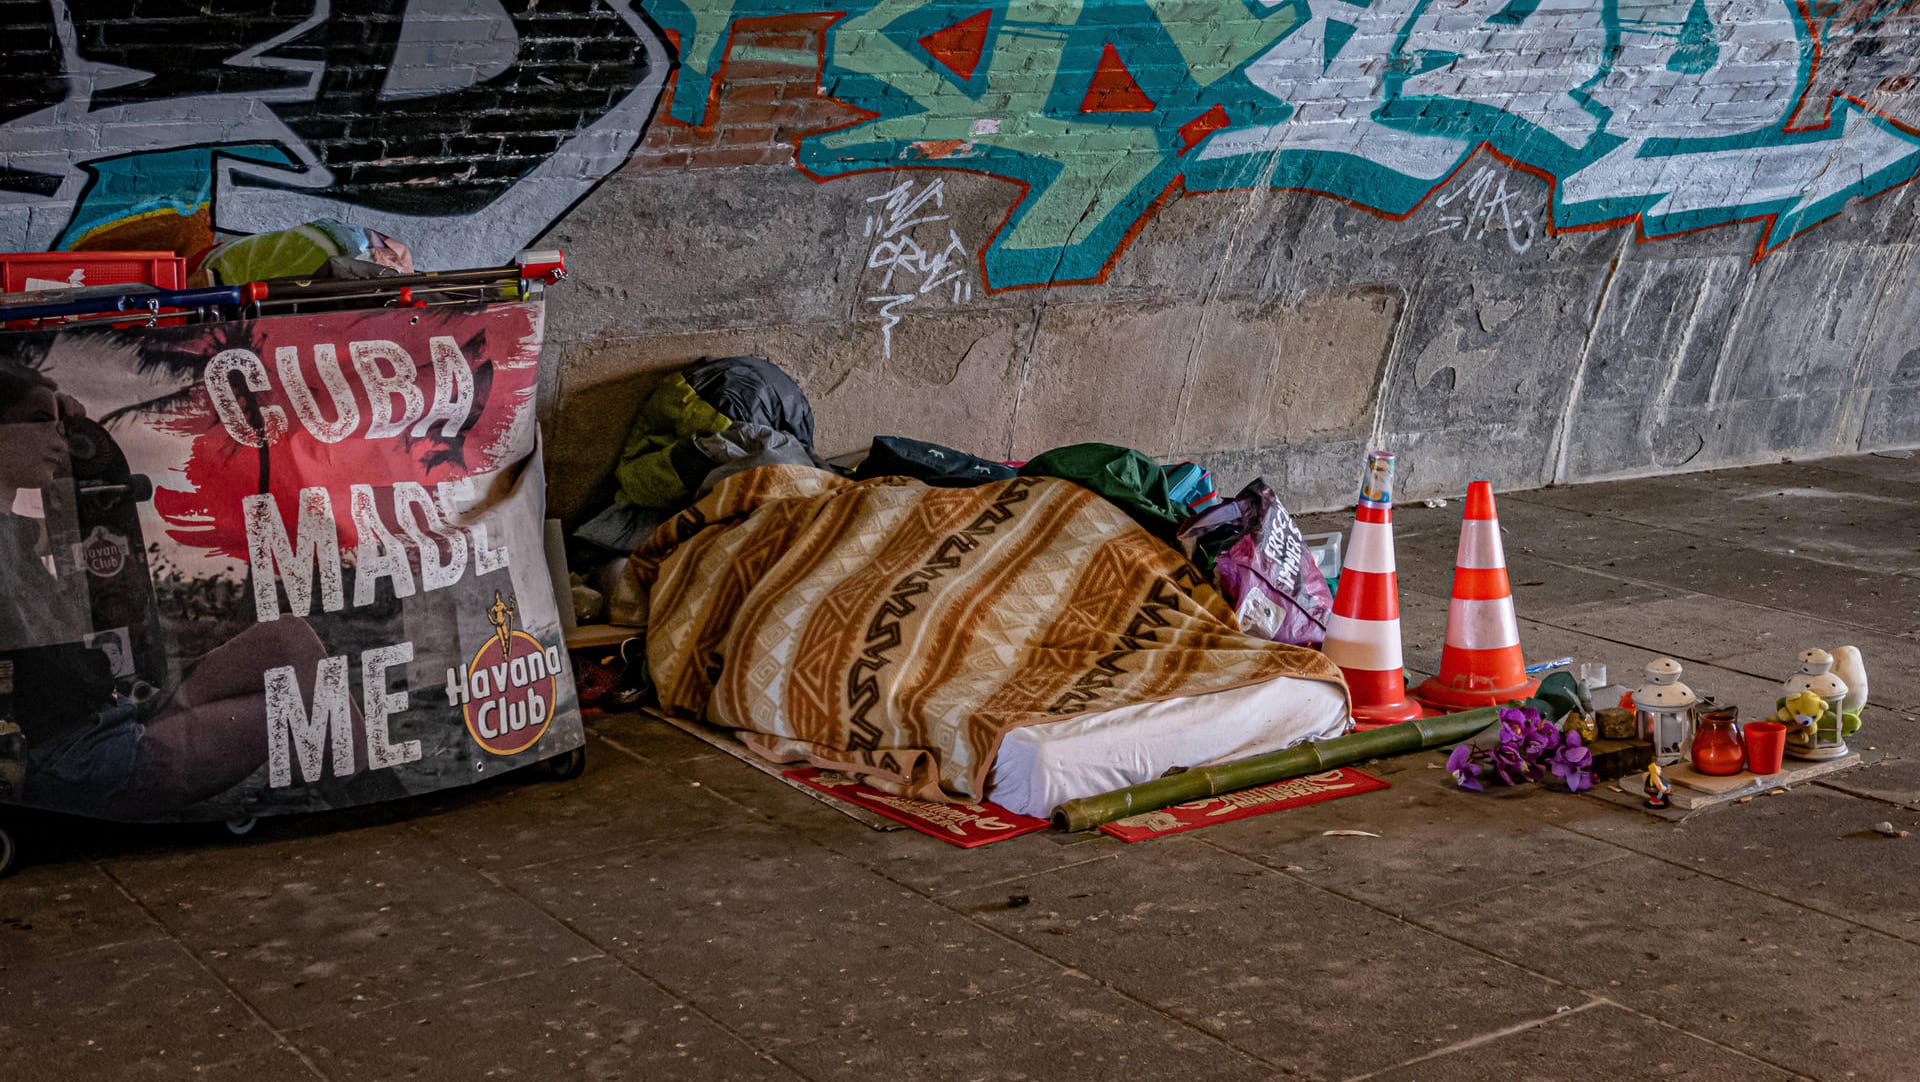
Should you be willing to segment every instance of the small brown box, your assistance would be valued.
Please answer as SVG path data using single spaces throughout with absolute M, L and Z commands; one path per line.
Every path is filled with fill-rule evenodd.
M 1641 772 L 1653 758 L 1653 749 L 1651 745 L 1640 741 L 1609 740 L 1604 738 L 1592 744 L 1592 771 L 1597 778 L 1610 780 Z
M 1632 740 L 1638 737 L 1635 712 L 1623 708 L 1611 707 L 1598 710 L 1597 715 L 1601 738 L 1605 740 Z

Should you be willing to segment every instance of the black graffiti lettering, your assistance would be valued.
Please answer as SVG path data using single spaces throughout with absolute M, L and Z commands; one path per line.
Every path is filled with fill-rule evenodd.
M 56 33 L 48 0 L 0 0 L 0 124 L 60 103 L 67 91 L 62 66 L 62 48 Z M 15 187 L 8 175 L 18 170 L 0 168 L 0 188 L 28 191 L 32 189 Z
M 511 9 L 512 60 L 505 70 L 472 85 L 414 96 L 392 96 L 393 59 L 402 44 L 406 0 L 336 0 L 324 29 L 324 69 L 316 98 L 275 108 L 334 175 L 334 192 L 371 208 L 406 213 L 465 213 L 486 205 L 640 85 L 649 72 L 638 37 L 618 13 L 597 0 L 522 0 Z
M 219 231 L 254 232 L 319 217 L 341 217 L 401 235 L 431 267 L 504 260 L 615 168 L 643 133 L 673 57 L 664 37 L 630 0 L 278 0 L 260 4 L 208 0 L 0 0 L 0 194 L 0 234 L 31 247 L 60 242 L 59 209 L 23 199 L 70 200 L 73 217 L 95 233 L 144 214 L 144 197 L 185 207 L 212 197 L 208 222 Z M 151 192 L 94 183 L 108 160 L 120 174 L 152 181 Z M 228 147 L 250 148 L 227 157 L 243 166 L 228 171 L 217 164 Z M 173 155 L 147 170 L 141 157 Z M 59 105 L 58 123 L 35 117 Z M 180 243 L 199 243 L 188 226 Z
M 89 0 L 69 4 L 81 57 L 127 68 L 141 75 L 138 81 L 95 89 L 92 100 L 95 108 L 212 94 L 254 93 L 297 89 L 310 82 L 304 73 L 284 67 L 238 65 L 232 62 L 246 50 L 295 29 L 310 13 L 311 4 L 210 4 L 202 0 Z

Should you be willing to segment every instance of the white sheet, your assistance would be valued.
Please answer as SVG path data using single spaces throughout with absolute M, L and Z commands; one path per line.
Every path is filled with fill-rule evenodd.
M 1157 778 L 1170 769 L 1224 762 L 1281 749 L 1303 741 L 1342 735 L 1349 725 L 1344 696 L 1335 685 L 1295 678 L 1284 678 L 1240 689 L 1123 708 L 1015 729 L 1005 737 L 990 776 L 988 798 L 1013 812 L 1044 817 L 1066 800 L 1107 792 Z

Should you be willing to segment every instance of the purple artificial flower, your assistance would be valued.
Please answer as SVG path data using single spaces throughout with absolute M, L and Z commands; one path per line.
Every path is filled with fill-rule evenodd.
M 1526 732 L 1521 743 L 1521 749 L 1524 756 L 1531 761 L 1538 761 L 1552 753 L 1560 743 L 1559 732 L 1550 728 L 1544 729 L 1532 725 Z
M 1563 780 L 1570 792 L 1579 792 L 1592 787 L 1593 782 L 1591 772 L 1592 754 L 1591 749 L 1586 747 L 1578 732 L 1570 730 L 1565 733 L 1564 743 L 1552 756 L 1552 774 Z
M 1526 779 L 1530 765 L 1516 745 L 1503 743 L 1501 747 L 1495 749 L 1491 756 L 1493 770 L 1503 785 L 1515 785 Z
M 1477 750 L 1470 744 L 1463 743 L 1455 748 L 1448 758 L 1446 768 L 1452 775 L 1460 787 L 1472 791 L 1484 791 L 1484 786 L 1480 779 L 1481 766 L 1473 761 Z
M 1593 787 L 1592 753 L 1576 730 L 1564 730 L 1532 708 L 1514 706 L 1500 709 L 1497 742 L 1491 750 L 1470 744 L 1459 745 L 1450 753 L 1446 767 L 1461 788 L 1483 792 L 1487 784 L 1517 785 L 1524 781 L 1541 782 L 1551 775 L 1572 792 L 1580 792 Z

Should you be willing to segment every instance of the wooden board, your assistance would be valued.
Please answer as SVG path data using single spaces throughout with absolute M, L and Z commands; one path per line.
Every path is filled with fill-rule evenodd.
M 565 635 L 565 644 L 568 651 L 605 648 L 616 646 L 630 638 L 644 634 L 644 629 L 624 625 L 602 624 L 578 625 Z
M 1631 775 L 1614 782 L 1600 782 L 1590 791 L 1591 795 L 1614 804 L 1642 808 L 1652 814 L 1668 818 L 1679 818 L 1696 811 L 1799 785 L 1859 764 L 1862 760 L 1856 752 L 1825 762 L 1807 762 L 1788 759 L 1780 772 L 1764 776 L 1747 773 L 1722 777 L 1700 775 L 1687 764 L 1677 765 L 1664 771 L 1669 781 L 1674 783 L 1668 809 L 1645 809 L 1641 775 Z

